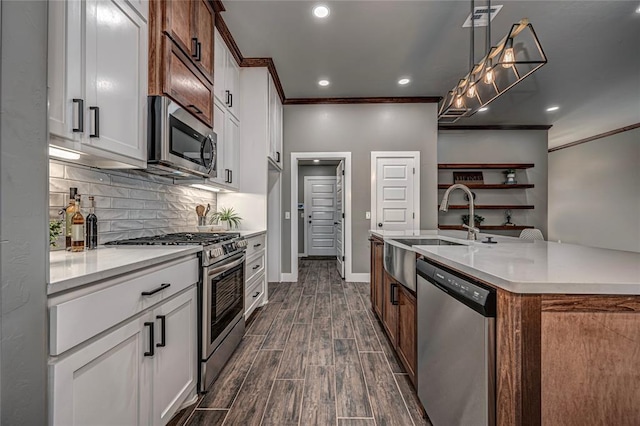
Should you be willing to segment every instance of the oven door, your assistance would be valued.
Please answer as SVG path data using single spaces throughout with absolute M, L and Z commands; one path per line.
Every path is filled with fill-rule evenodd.
M 243 253 L 227 258 L 223 263 L 204 268 L 203 281 L 203 356 L 206 360 L 222 341 L 244 312 L 244 277 L 245 257 Z

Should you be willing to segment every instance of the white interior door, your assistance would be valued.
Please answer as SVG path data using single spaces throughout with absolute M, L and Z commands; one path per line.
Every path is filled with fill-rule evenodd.
M 375 210 L 375 225 L 377 229 L 388 231 L 412 230 L 416 228 L 417 221 L 416 206 L 419 202 L 414 191 L 418 184 L 415 173 L 416 159 L 412 157 L 390 157 L 380 156 L 375 158 L 375 197 L 376 201 Z
M 305 176 L 305 209 L 307 254 L 310 256 L 336 256 L 336 228 L 334 223 L 336 220 L 336 177 L 317 177 Z
M 337 216 L 335 221 L 336 233 L 336 250 L 337 268 L 342 278 L 344 278 L 345 273 L 344 256 L 344 179 L 344 161 L 341 160 L 336 170 L 336 210 Z

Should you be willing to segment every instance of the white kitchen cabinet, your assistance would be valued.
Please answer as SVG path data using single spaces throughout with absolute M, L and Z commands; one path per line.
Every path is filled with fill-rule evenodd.
M 266 279 L 266 267 L 265 263 L 266 251 L 266 234 L 260 234 L 247 238 L 247 244 L 245 268 L 245 284 L 244 288 L 245 298 L 245 320 L 249 318 L 256 308 L 267 302 L 266 291 L 267 282 Z
M 280 168 L 282 168 L 283 155 L 282 151 L 283 147 L 282 129 L 283 113 L 283 106 L 271 75 L 269 75 L 268 103 L 269 125 L 269 158 Z
M 216 28 L 215 35 L 215 48 L 214 71 L 214 93 L 216 98 L 223 103 L 228 110 L 232 114 L 239 119 L 240 83 L 240 69 L 233 56 L 230 52 Z
M 124 0 L 89 0 L 85 2 L 69 1 L 50 2 L 49 17 L 49 121 L 52 144 L 86 153 L 93 158 L 115 161 L 135 167 L 144 167 L 146 163 L 146 101 L 147 97 L 148 31 L 145 13 L 140 12 L 149 7 L 146 1 L 128 2 Z
M 216 98 L 214 101 L 214 131 L 217 136 L 217 177 L 214 179 L 209 179 L 209 183 L 228 189 L 238 190 L 240 177 L 239 167 L 240 149 L 240 123 L 229 111 L 221 101 Z

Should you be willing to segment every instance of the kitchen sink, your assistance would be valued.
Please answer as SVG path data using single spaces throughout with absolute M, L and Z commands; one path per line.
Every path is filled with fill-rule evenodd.
M 391 240 L 407 246 L 428 245 L 464 245 L 459 243 L 433 238 L 426 239 L 422 238 L 410 239 L 403 239 L 397 238 L 399 239 L 393 239 Z
M 384 267 L 387 272 L 401 284 L 412 291 L 416 292 L 416 256 L 414 251 L 392 244 L 387 240 L 384 244 Z M 395 238 L 390 240 L 410 247 L 420 245 L 464 245 L 436 238 Z

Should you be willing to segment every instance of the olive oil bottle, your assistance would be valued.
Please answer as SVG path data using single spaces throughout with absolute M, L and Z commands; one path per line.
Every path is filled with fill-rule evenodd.
M 71 231 L 71 252 L 80 252 L 84 251 L 85 247 L 85 234 L 84 230 L 85 224 L 85 220 L 81 212 L 81 203 L 80 196 L 77 194 L 75 202 L 75 212 L 72 218 Z

